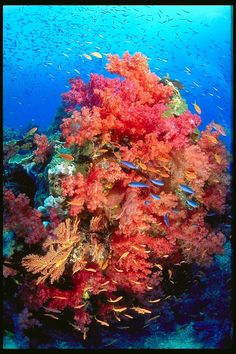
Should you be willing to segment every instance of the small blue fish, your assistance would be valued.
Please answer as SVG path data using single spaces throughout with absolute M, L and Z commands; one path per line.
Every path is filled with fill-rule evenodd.
M 145 188 L 149 188 L 149 186 L 144 183 L 140 182 L 132 182 L 127 185 L 131 187 Z
M 164 221 L 167 227 L 168 226 L 169 228 L 170 225 L 169 219 L 168 216 L 167 212 L 164 216 Z
M 162 199 L 159 197 L 161 196 L 156 195 L 152 193 L 150 193 L 153 198 L 153 199 L 158 200 Z
M 121 164 L 122 164 L 131 169 L 137 169 L 139 168 L 132 163 L 128 161 L 122 160 L 121 159 Z
M 177 214 L 178 212 L 179 214 L 180 210 L 175 208 L 173 208 L 172 211 Z
M 199 205 L 200 204 L 192 200 L 188 200 L 186 201 L 188 205 L 194 208 L 198 207 Z
M 185 192 L 190 194 L 194 194 L 195 192 L 189 187 L 185 185 L 181 184 L 179 184 L 181 190 Z
M 164 186 L 164 182 L 160 180 L 152 179 L 149 180 L 155 185 L 160 186 Z
M 207 216 L 212 217 L 210 216 L 215 216 L 217 214 L 214 212 L 209 212 L 208 211 Z
M 148 200 L 143 203 L 146 205 L 150 205 L 151 203 L 152 202 Z

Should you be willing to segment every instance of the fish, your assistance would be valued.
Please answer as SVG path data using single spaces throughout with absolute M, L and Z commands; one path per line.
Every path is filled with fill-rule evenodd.
M 150 205 L 151 203 L 152 202 L 148 200 L 143 203 L 146 205 Z
M 80 200 L 82 199 L 75 199 L 67 203 L 68 205 L 77 206 L 82 206 L 83 205 L 83 201 Z
M 224 127 L 221 125 L 214 122 L 212 123 L 212 127 L 222 135 L 225 136 L 227 135 Z M 216 106 L 219 108 L 222 108 L 218 106 Z
M 214 212 L 209 212 L 208 211 L 207 216 L 211 216 L 209 217 L 214 216 L 217 214 Z
M 164 182 L 160 180 L 152 179 L 149 180 L 155 185 L 160 186 L 164 186 Z
M 118 341 L 118 339 L 114 339 L 113 341 L 109 342 L 109 343 L 104 345 L 104 347 L 110 346 L 111 345 Z
M 70 154 L 60 153 L 59 156 L 61 158 L 68 161 L 74 161 L 74 157 Z
M 100 153 L 104 153 L 108 152 L 108 149 L 101 149 L 97 151 Z
M 161 177 L 167 178 L 171 176 L 169 174 L 164 172 L 161 172 L 159 173 Z
M 124 314 L 124 316 L 126 316 L 128 318 L 133 319 L 133 316 L 132 316 L 128 314 Z
M 91 56 L 87 54 L 83 54 L 83 56 L 89 60 L 92 60 L 92 57 Z
M 83 268 L 86 270 L 90 272 L 96 272 L 96 270 L 92 268 Z
M 45 316 L 50 317 L 54 319 L 58 320 L 58 317 L 55 316 L 51 314 L 42 314 Z
M 218 141 L 213 135 L 205 134 L 205 136 L 208 140 L 214 144 L 217 144 L 218 142 Z
M 153 321 L 155 319 L 159 318 L 160 316 L 161 315 L 157 315 L 153 317 L 146 321 L 148 322 Z
M 156 264 L 155 262 L 154 266 L 155 266 L 161 270 L 163 270 L 163 268 L 160 264 Z
M 194 208 L 198 207 L 199 205 L 200 204 L 192 200 L 187 200 L 186 203 L 190 206 Z
M 108 302 L 115 303 L 123 299 L 123 296 L 120 296 L 115 299 L 113 300 L 110 298 L 109 300 L 108 298 Z
M 179 213 L 181 211 L 178 209 L 174 208 L 171 210 L 175 213 Z
M 169 162 L 169 159 L 162 156 L 158 158 L 159 161 L 164 162 Z
M 219 154 L 215 154 L 214 156 L 217 163 L 220 164 L 221 164 L 222 160 L 221 156 Z
M 152 193 L 150 193 L 153 198 L 153 199 L 158 200 L 162 199 L 159 197 L 161 196 L 156 195 Z
M 128 309 L 127 308 L 127 307 L 116 308 L 114 307 L 111 309 L 115 312 L 119 312 L 117 313 L 123 312 Z
M 43 305 L 43 308 L 47 311 L 55 313 L 61 313 L 61 311 L 56 309 L 45 307 Z
M 122 164 L 129 168 L 133 169 L 137 169 L 139 168 L 132 163 L 128 161 L 122 160 L 120 161 L 121 163 Z
M 130 253 L 128 250 L 127 252 L 123 253 L 119 259 L 120 261 L 122 258 L 126 258 L 129 254 Z
M 153 300 L 151 300 L 147 301 L 150 303 L 156 303 L 161 301 L 161 298 Z
M 102 55 L 98 52 L 93 52 L 90 54 L 97 58 L 102 58 Z
M 149 314 L 152 312 L 149 310 L 144 308 L 138 307 L 134 307 L 134 306 L 130 309 L 132 309 L 138 313 L 141 314 Z
M 184 89 L 184 85 L 178 80 L 167 79 L 177 88 L 183 90 Z
M 131 187 L 144 188 L 148 188 L 150 187 L 146 184 L 142 182 L 132 182 L 127 185 Z
M 189 187 L 183 184 L 179 184 L 180 189 L 185 192 L 191 194 L 195 194 L 195 192 Z
M 137 281 L 131 280 L 131 282 L 133 282 L 135 284 L 140 285 L 142 283 Z
M 97 319 L 96 315 L 95 318 L 95 320 L 99 323 L 104 326 L 109 326 L 109 323 L 105 321 Z
M 34 134 L 38 129 L 37 127 L 33 127 L 35 128 L 31 128 L 26 134 L 28 136 L 30 136 Z
M 120 269 L 119 269 L 115 267 L 114 267 L 116 271 L 120 273 L 124 271 Z
M 189 180 L 193 180 L 196 179 L 197 176 L 195 172 L 187 170 L 185 173 L 185 178 Z
M 167 227 L 168 226 L 169 228 L 170 225 L 169 220 L 167 212 L 165 215 L 164 213 L 164 221 Z
M 85 306 L 85 303 L 74 307 L 74 309 L 80 309 Z
M 196 112 L 199 114 L 201 114 L 201 107 L 200 109 L 199 105 L 197 105 L 196 101 L 193 103 L 192 103 Z
M 139 162 L 139 166 L 142 168 L 140 169 L 147 170 L 147 166 L 143 163 Z

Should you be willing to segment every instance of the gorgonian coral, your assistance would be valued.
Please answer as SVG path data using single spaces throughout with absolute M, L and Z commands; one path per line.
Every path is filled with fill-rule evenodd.
M 45 309 L 58 318 L 66 308 L 72 309 L 74 316 L 73 328 L 83 332 L 85 339 L 90 323 L 94 320 L 104 326 L 132 318 L 136 315 L 152 316 L 155 304 L 167 296 L 162 285 L 163 280 L 174 285 L 173 270 L 175 265 L 194 262 L 202 266 L 209 265 L 214 255 L 223 253 L 224 236 L 221 232 L 213 229 L 206 221 L 208 212 L 223 213 L 228 185 L 227 164 L 227 155 L 225 147 L 219 139 L 220 133 L 211 125 L 202 133 L 196 131 L 201 122 L 200 117 L 187 110 L 178 115 L 169 111 L 175 101 L 176 90 L 166 80 L 164 84 L 155 74 L 150 72 L 146 57 L 139 53 L 132 56 L 126 52 L 122 58 L 112 54 L 108 56 L 107 70 L 123 77 L 114 79 L 92 74 L 89 83 L 84 83 L 79 77 L 71 80 L 71 91 L 62 95 L 68 116 L 63 119 L 61 128 L 66 147 L 70 149 L 72 155 L 64 155 L 75 167 L 70 175 L 61 177 L 59 187 L 64 198 L 61 206 L 65 211 L 65 220 L 58 219 L 54 210 L 47 239 L 43 239 L 39 252 L 24 256 L 22 264 L 35 278 L 27 285 L 22 285 L 21 294 L 29 309 Z M 12 223 L 12 215 L 9 223 L 16 229 L 20 226 Z M 41 240 L 35 230 L 36 241 Z M 7 192 L 8 200 L 14 198 Z M 161 298 L 155 299 L 157 292 Z M 41 156 L 36 149 L 36 155 Z

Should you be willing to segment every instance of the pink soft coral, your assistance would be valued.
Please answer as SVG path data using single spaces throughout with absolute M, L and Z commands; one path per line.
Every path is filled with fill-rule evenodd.
M 40 212 L 34 209 L 29 205 L 30 201 L 28 197 L 24 194 L 19 194 L 17 197 L 9 190 L 4 189 L 4 227 L 9 230 L 13 231 L 17 237 L 22 237 L 26 243 L 31 244 L 37 243 L 43 240 L 46 236 L 46 231 L 42 223 L 40 216 L 41 216 Z
M 35 157 L 34 160 L 34 161 L 39 163 L 43 163 L 49 158 L 51 153 L 52 153 L 53 143 L 49 143 L 47 138 L 46 135 L 42 134 L 43 135 L 35 134 L 34 137 L 34 141 L 37 147 L 37 148 L 34 152 Z

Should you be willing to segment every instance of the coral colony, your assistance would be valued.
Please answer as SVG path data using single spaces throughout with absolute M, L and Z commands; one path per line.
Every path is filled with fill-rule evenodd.
M 26 170 L 31 172 L 37 186 L 46 185 L 46 196 L 35 204 L 30 203 L 30 197 L 6 187 L 4 191 L 4 237 L 8 237 L 9 250 L 5 252 L 4 277 L 15 277 L 17 283 L 17 296 L 24 305 L 20 321 L 39 326 L 38 313 L 55 321 L 61 321 L 66 311 L 70 310 L 69 325 L 86 340 L 91 324 L 95 322 L 106 327 L 118 324 L 131 324 L 133 319 L 140 317 L 147 323 L 158 317 L 159 308 L 169 295 L 162 282 L 167 282 L 174 289 L 179 287 L 175 269 L 194 264 L 207 268 L 213 260 L 213 256 L 224 252 L 225 236 L 206 221 L 207 216 L 224 214 L 226 194 L 229 184 L 227 151 L 219 136 L 225 134 L 223 127 L 213 121 L 201 133 L 198 128 L 201 122 L 200 116 L 190 112 L 178 89 L 168 78 L 162 80 L 149 70 L 147 58 L 139 52 L 132 56 L 127 51 L 121 59 L 116 55 L 108 55 L 107 70 L 122 77 L 113 79 L 91 73 L 90 82 L 86 84 L 79 77 L 70 80 L 71 90 L 62 95 L 65 113 L 60 126 L 61 132 L 59 138 L 52 141 L 44 135 L 35 134 L 37 129 L 31 129 L 27 136 L 31 141 L 34 150 L 30 160 L 22 162 Z M 27 318 L 33 314 L 36 320 Z

